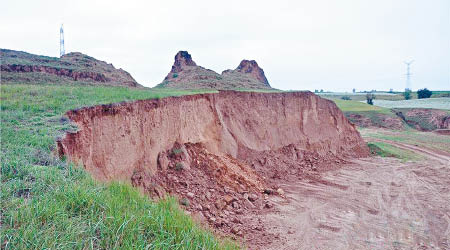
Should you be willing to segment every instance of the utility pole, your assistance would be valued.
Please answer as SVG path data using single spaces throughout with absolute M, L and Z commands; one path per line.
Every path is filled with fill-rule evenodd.
M 415 61 L 413 60 L 408 62 L 403 62 L 405 63 L 407 67 L 406 76 L 406 85 L 405 92 L 411 90 L 411 84 L 410 80 L 412 73 L 411 75 L 410 69 L 410 65 Z
M 60 57 L 61 57 L 65 54 L 64 41 L 64 34 L 63 23 L 60 28 Z

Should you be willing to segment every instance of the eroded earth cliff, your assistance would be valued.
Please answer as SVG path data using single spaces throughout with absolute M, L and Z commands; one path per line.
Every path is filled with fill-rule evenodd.
M 190 95 L 89 107 L 68 111 L 66 115 L 79 126 L 79 131 L 68 134 L 58 142 L 59 153 L 72 161 L 83 165 L 95 178 L 103 181 L 118 180 L 130 182 L 153 196 L 161 197 L 168 193 L 178 196 L 187 209 L 222 231 L 240 235 L 247 230 L 256 230 L 244 226 L 239 216 L 244 211 L 251 211 L 271 207 L 263 195 L 277 193 L 283 196 L 283 191 L 278 189 L 276 184 L 278 179 L 296 178 L 334 167 L 349 157 L 364 157 L 369 155 L 369 150 L 354 125 L 349 122 L 333 102 L 308 92 L 262 93 L 228 91 L 218 93 Z M 238 230 L 234 225 L 241 225 Z

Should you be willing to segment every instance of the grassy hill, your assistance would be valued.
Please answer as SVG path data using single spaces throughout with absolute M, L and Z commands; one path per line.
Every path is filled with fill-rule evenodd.
M 186 51 L 179 51 L 175 56 L 173 65 L 170 71 L 163 81 L 155 87 L 160 88 L 187 89 L 235 89 L 271 90 L 272 89 L 263 71 L 254 60 L 242 60 L 238 67 L 234 70 L 226 70 L 219 74 L 209 69 L 197 65 L 192 59 L 191 55 Z
M 87 55 L 77 52 L 68 53 L 60 58 L 37 55 L 24 52 L 5 49 L 0 49 L 1 59 L 1 73 L 2 83 L 21 83 L 44 84 L 52 83 L 61 84 L 107 85 L 118 86 L 141 87 L 128 72 L 122 69 L 116 69 L 112 64 L 101 61 Z
M 65 131 L 76 129 L 63 115 L 67 110 L 84 106 L 107 103 L 196 93 L 200 91 L 154 90 L 142 90 L 119 87 L 62 85 L 45 85 L 1 84 L 1 197 L 0 238 L 1 249 L 168 249 L 235 249 L 239 246 L 228 240 L 217 239 L 211 232 L 200 227 L 178 207 L 178 203 L 173 197 L 156 202 L 140 194 L 135 188 L 123 183 L 97 183 L 84 170 L 54 156 L 55 138 L 62 135 Z

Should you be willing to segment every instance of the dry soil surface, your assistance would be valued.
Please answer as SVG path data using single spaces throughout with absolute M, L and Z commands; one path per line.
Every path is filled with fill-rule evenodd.
M 254 219 L 260 220 L 267 226 L 266 230 L 277 235 L 269 245 L 260 238 L 249 240 L 247 244 L 250 249 L 450 249 L 450 157 L 448 153 L 440 152 L 405 144 L 395 143 L 396 146 L 411 150 L 428 158 L 424 161 L 403 163 L 395 158 L 374 157 L 355 160 L 339 169 L 323 173 L 323 181 L 300 179 L 294 183 L 285 183 L 281 185 L 285 192 L 285 198 L 271 195 L 272 202 L 276 204 L 274 211 L 261 215 Z

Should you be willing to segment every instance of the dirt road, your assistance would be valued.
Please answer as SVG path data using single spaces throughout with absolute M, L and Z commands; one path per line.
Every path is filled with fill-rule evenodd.
M 271 197 L 277 211 L 259 216 L 271 233 L 279 234 L 278 240 L 264 246 L 253 246 L 249 243 L 249 248 L 284 249 L 450 249 L 450 156 L 411 145 L 398 143 L 396 146 L 406 148 L 428 157 L 425 161 L 404 163 L 394 158 L 375 157 L 356 160 L 340 169 L 323 173 L 321 182 L 305 179 L 301 179 L 294 183 L 286 183 L 281 186 L 286 191 L 286 199 L 279 197 Z

